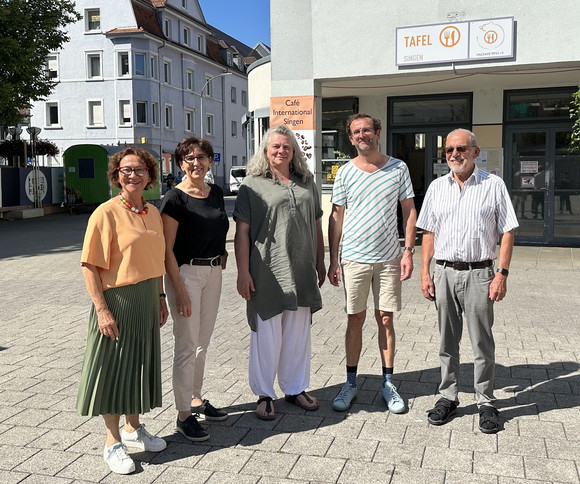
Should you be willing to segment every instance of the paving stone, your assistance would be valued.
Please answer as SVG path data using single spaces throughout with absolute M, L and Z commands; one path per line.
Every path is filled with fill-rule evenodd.
M 535 438 L 529 437 L 522 437 L 514 435 L 507 435 L 501 432 L 498 436 L 498 452 L 501 454 L 506 454 L 528 456 L 547 457 L 546 444 L 543 438 L 539 437 Z
M 345 466 L 346 460 L 333 458 L 309 456 L 301 455 L 298 460 L 290 472 L 288 477 L 292 479 L 302 479 L 317 482 L 336 482 Z
M 467 473 L 472 473 L 473 457 L 473 452 L 470 450 L 445 449 L 427 446 L 425 450 L 422 465 L 423 468 L 439 469 L 444 470 L 449 470 Z
M 425 447 L 421 445 L 417 445 L 401 444 L 385 442 L 380 442 L 373 458 L 373 462 L 379 462 L 411 468 L 420 468 L 422 463 L 425 450 Z
M 388 464 L 380 463 L 356 462 L 351 460 L 346 463 L 338 480 L 338 484 L 364 484 L 384 482 L 389 482 L 393 472 L 394 466 Z
M 467 473 L 458 472 L 454 471 L 447 471 L 445 475 L 445 484 L 463 484 L 467 483 L 472 484 L 498 484 L 498 477 L 490 475 L 479 475 Z
M 524 470 L 524 463 L 522 457 L 505 454 L 491 454 L 479 452 L 474 452 L 473 472 L 476 474 L 489 474 L 507 477 L 525 477 Z
M 298 460 L 299 456 L 292 454 L 285 454 L 278 452 L 273 452 L 255 451 L 243 468 L 240 473 L 243 474 L 249 474 L 259 476 L 264 476 L 282 478 L 287 478 L 291 470 Z
M 210 470 L 220 471 L 232 473 L 238 473 L 245 465 L 254 453 L 253 451 L 236 447 L 232 449 L 219 449 L 219 451 L 206 453 L 197 464 L 195 468 Z
M 56 475 L 62 470 L 81 457 L 80 454 L 77 454 L 69 452 L 62 452 L 50 450 L 42 450 L 15 468 L 15 471 L 46 475 Z M 83 474 L 78 474 L 75 476 L 59 476 L 62 477 L 77 477 Z
M 56 450 L 65 450 L 82 440 L 87 434 L 84 432 L 71 430 L 73 431 L 55 429 L 57 430 L 45 430 L 41 436 L 28 444 L 31 447 Z
M 536 437 L 540 435 L 545 438 L 554 440 L 557 439 L 565 439 L 565 434 L 563 425 L 559 422 L 553 422 L 533 421 L 528 420 L 519 422 L 520 435 L 526 437 Z
M 38 449 L 29 448 L 17 446 L 8 446 L 2 445 L 0 448 L 0 470 L 4 470 L 8 471 L 13 469 L 40 451 Z
M 552 459 L 529 457 L 524 457 L 524 463 L 527 477 L 538 480 L 547 480 L 559 482 L 569 482 L 576 483 L 580 482 L 577 468 L 574 462 L 570 460 Z
M 326 457 L 342 458 L 351 460 L 352 461 L 359 461 L 363 462 L 372 460 L 378 447 L 379 442 L 374 440 L 355 439 L 357 440 L 346 438 L 335 438 L 332 443 L 326 454 Z
M 390 483 L 391 484 L 444 484 L 445 472 L 431 469 L 413 468 L 409 468 L 405 466 L 399 465 L 395 467 Z
M 308 433 L 294 433 L 288 438 L 281 449 L 283 453 L 308 455 L 315 456 L 322 456 L 326 455 L 334 441 L 333 437 Z

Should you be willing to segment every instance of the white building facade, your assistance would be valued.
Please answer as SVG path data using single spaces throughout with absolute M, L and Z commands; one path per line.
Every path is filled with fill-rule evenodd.
M 59 82 L 46 101 L 36 103 L 32 111 L 32 124 L 43 129 L 41 137 L 55 143 L 62 153 L 70 146 L 81 144 L 128 145 L 137 144 L 162 155 L 162 168 L 164 173 L 177 171 L 172 155 L 178 141 L 190 136 L 204 137 L 212 143 L 216 155 L 213 168 L 216 183 L 227 189 L 229 166 L 245 164 L 247 154 L 241 120 L 247 110 L 247 86 L 246 65 L 249 48 L 238 42 L 232 45 L 219 38 L 220 33 L 207 24 L 197 0 L 78 0 L 75 5 L 84 18 L 69 27 L 71 40 L 61 50 L 50 55 L 46 62 L 50 75 Z
M 315 139 L 314 154 L 316 174 L 323 186 L 330 187 L 340 157 L 352 155 L 352 148 L 344 131 L 346 117 L 354 112 L 366 112 L 382 121 L 380 150 L 408 162 L 419 206 L 429 182 L 447 172 L 443 149 L 447 132 L 462 126 L 475 132 L 483 153 L 479 166 L 504 177 L 521 224 L 516 234 L 518 243 L 557 245 L 578 245 L 580 241 L 580 159 L 568 149 L 572 123 L 569 116 L 571 96 L 580 82 L 580 15 L 576 0 L 532 2 L 526 0 L 478 2 L 417 0 L 413 4 L 372 0 L 362 5 L 348 0 L 303 0 L 299 2 L 271 0 L 271 97 L 313 96 L 315 104 Z M 261 108 L 250 102 L 254 111 Z

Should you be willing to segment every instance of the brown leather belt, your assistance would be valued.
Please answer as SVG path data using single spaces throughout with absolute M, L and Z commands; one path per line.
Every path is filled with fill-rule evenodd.
M 493 260 L 488 260 L 477 262 L 454 262 L 443 260 L 437 260 L 436 264 L 444 266 L 444 268 L 448 267 L 453 269 L 462 271 L 463 270 L 479 269 L 489 267 L 493 265 Z

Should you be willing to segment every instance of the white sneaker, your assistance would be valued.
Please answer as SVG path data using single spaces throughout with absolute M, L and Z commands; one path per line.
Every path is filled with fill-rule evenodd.
M 122 442 L 117 442 L 109 447 L 104 446 L 103 456 L 105 461 L 109 466 L 111 471 L 118 474 L 129 474 L 135 472 L 135 465 L 132 459 L 128 456 L 126 447 Z
M 166 448 L 166 442 L 162 439 L 151 434 L 145 429 L 145 424 L 141 424 L 135 431 L 130 433 L 125 431 L 123 427 L 121 433 L 121 437 L 123 442 L 128 448 L 142 450 L 140 451 L 160 452 Z

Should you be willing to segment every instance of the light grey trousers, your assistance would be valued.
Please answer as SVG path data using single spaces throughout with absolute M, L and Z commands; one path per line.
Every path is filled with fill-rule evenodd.
M 440 345 L 441 383 L 438 392 L 448 400 L 458 403 L 458 388 L 460 377 L 460 359 L 459 352 L 463 329 L 463 315 L 465 319 L 474 357 L 474 388 L 478 398 L 478 407 L 485 405 L 492 405 L 495 399 L 493 394 L 495 365 L 495 346 L 492 330 L 494 320 L 493 303 L 489 298 L 489 286 L 494 277 L 493 267 L 460 271 L 447 267 L 436 265 L 433 280 L 435 286 L 436 304 L 440 337 Z

